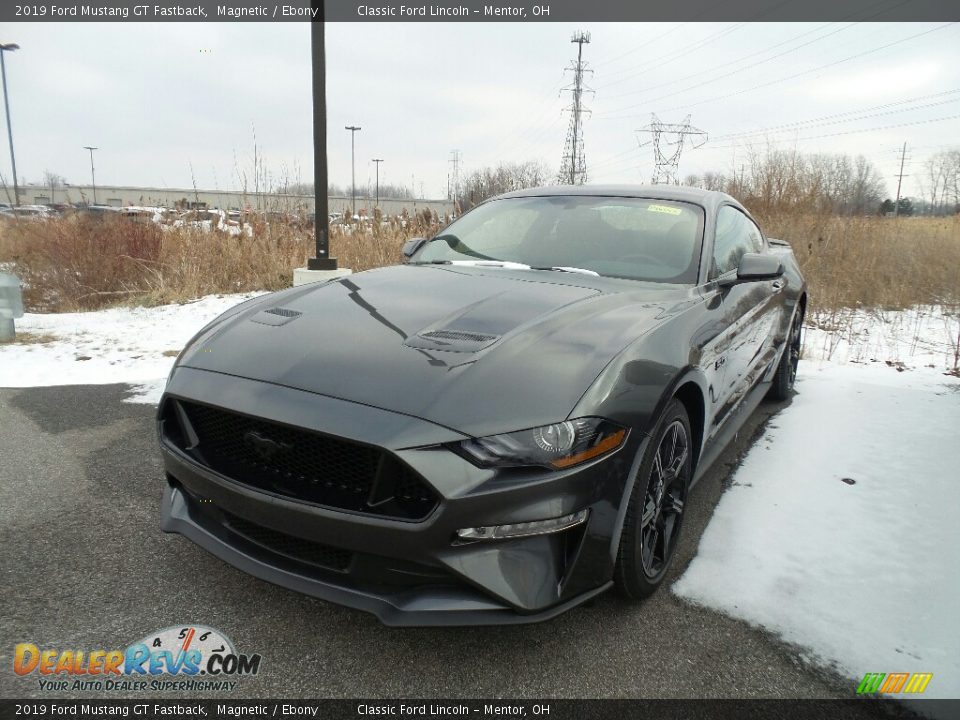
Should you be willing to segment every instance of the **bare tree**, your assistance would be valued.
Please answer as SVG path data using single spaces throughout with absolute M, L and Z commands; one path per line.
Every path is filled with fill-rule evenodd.
M 56 190 L 61 188 L 67 183 L 64 177 L 45 169 L 44 174 L 44 185 L 50 189 L 50 202 L 56 202 Z
M 495 195 L 512 191 L 546 184 L 551 175 L 545 165 L 538 161 L 528 161 L 521 163 L 502 163 L 495 168 L 489 167 L 471 172 L 463 179 L 460 200 L 460 210 L 464 211 Z
M 960 149 L 955 148 L 938 152 L 930 157 L 924 164 L 921 185 L 929 212 L 936 214 L 957 214 L 960 203 Z

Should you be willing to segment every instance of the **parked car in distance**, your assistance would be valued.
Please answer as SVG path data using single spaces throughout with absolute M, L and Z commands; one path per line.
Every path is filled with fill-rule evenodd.
M 55 216 L 45 205 L 21 205 L 12 207 L 8 206 L 4 208 L 0 209 L 0 215 L 4 218 L 14 220 L 18 219 L 23 220 L 40 221 L 47 220 Z
M 164 224 L 174 213 L 161 207 L 149 206 L 126 206 L 119 210 L 120 217 L 130 221 L 144 223 Z
M 184 535 L 226 562 L 267 581 L 375 614 L 389 625 L 452 625 L 532 622 L 551 618 L 613 587 L 628 599 L 642 600 L 664 583 L 679 543 L 689 492 L 767 394 L 780 401 L 791 395 L 798 362 L 808 289 L 787 243 L 768 241 L 746 209 L 729 195 L 673 186 L 560 186 L 509 193 L 477 206 L 431 238 L 409 240 L 403 251 L 409 262 L 263 296 L 240 304 L 210 323 L 189 342 L 174 366 L 158 409 L 160 446 L 166 472 L 161 528 Z
M 108 205 L 96 205 L 80 205 L 76 206 L 76 212 L 87 218 L 102 219 L 119 217 L 121 213 L 122 208 Z

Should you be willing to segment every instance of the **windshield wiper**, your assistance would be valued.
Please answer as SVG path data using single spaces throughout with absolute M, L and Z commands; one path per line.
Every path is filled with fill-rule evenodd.
M 453 263 L 449 260 L 429 260 L 425 261 L 417 261 L 409 263 L 410 264 L 419 265 L 423 264 L 438 265 L 448 265 Z
M 536 270 L 561 272 L 583 274 L 593 276 L 600 276 L 597 272 L 587 269 L 569 266 L 551 266 L 549 267 L 531 267 L 530 269 Z
M 461 266 L 482 267 L 492 267 L 509 269 L 526 270 L 532 269 L 529 265 L 516 262 L 490 259 L 488 260 L 476 260 L 452 261 L 453 265 Z

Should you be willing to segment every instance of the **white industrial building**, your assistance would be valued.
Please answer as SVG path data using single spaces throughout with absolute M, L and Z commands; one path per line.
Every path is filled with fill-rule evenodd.
M 195 208 L 219 208 L 225 210 L 274 211 L 293 213 L 309 213 L 314 211 L 314 196 L 277 193 L 254 193 L 241 191 L 96 185 L 96 204 L 120 207 L 132 206 L 147 206 Z M 20 204 L 77 203 L 94 204 L 94 187 L 87 185 L 66 184 L 58 187 L 28 184 L 19 188 Z M 379 208 L 386 215 L 398 215 L 405 209 L 410 213 L 428 208 L 440 216 L 453 213 L 453 202 L 445 199 L 395 199 L 380 197 Z M 328 196 L 329 212 L 349 212 L 352 200 L 347 196 Z M 357 196 L 356 201 L 357 214 L 372 215 L 375 204 L 375 199 Z M 8 194 L 12 195 L 12 188 L 8 188 Z

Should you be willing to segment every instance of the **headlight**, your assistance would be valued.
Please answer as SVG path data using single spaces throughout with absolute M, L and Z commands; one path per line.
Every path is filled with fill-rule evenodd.
M 555 469 L 564 469 L 615 451 L 623 445 L 628 433 L 627 429 L 601 418 L 588 417 L 570 420 L 525 430 L 463 441 L 454 445 L 453 449 L 480 467 L 514 466 L 543 466 Z

